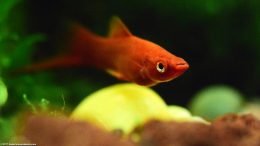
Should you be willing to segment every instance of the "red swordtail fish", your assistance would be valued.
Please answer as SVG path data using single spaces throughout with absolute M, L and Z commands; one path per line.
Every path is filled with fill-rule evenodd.
M 189 67 L 188 63 L 183 59 L 172 54 L 160 46 L 154 43 L 136 36 L 132 34 L 121 20 L 116 16 L 111 19 L 109 36 L 105 37 L 99 36 L 89 31 L 82 26 L 78 24 L 73 25 L 72 30 L 72 37 L 71 35 L 67 46 L 69 50 L 67 54 L 61 55 L 45 61 L 27 66 L 23 70 L 28 72 L 61 67 L 90 66 L 91 66 L 106 70 L 115 77 L 119 79 L 136 83 L 140 85 L 151 86 L 162 82 L 166 82 L 174 79 L 184 73 Z

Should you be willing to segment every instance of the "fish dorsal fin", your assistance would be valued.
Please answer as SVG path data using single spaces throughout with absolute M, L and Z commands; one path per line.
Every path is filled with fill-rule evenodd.
M 112 18 L 110 22 L 110 28 L 109 37 L 127 37 L 132 35 L 131 33 L 125 25 L 121 20 L 119 17 L 115 16 L 113 17 Z

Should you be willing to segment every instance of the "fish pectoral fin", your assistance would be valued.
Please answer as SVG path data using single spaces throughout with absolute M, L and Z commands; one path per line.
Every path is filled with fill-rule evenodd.
M 141 68 L 139 72 L 140 76 L 144 79 L 146 79 L 147 78 L 146 73 L 146 72 L 145 68 Z
M 119 80 L 123 80 L 128 81 L 128 80 L 124 75 L 117 71 L 109 69 L 106 70 L 106 71 L 113 76 L 119 79 Z

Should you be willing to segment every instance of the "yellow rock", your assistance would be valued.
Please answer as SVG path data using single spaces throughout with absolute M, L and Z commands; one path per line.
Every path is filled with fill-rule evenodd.
M 192 116 L 192 114 L 186 109 L 182 107 L 174 105 L 170 105 L 169 107 L 168 105 L 168 111 L 170 114 L 172 120 L 179 122 L 200 122 L 204 123 L 209 124 L 208 122 L 200 117 L 196 116 Z
M 132 131 L 136 126 L 141 125 L 151 119 L 166 120 L 172 119 L 168 111 L 168 107 L 158 94 L 149 88 L 130 83 L 123 84 L 119 84 L 107 87 L 100 90 L 90 95 L 83 100 L 76 108 L 71 115 L 71 119 L 87 121 L 102 127 L 107 130 L 112 131 L 116 129 L 121 129 L 126 134 Z

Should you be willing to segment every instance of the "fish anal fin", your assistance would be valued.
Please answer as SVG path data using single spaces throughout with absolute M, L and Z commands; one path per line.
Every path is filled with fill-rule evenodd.
M 124 75 L 117 71 L 109 69 L 106 70 L 106 71 L 113 76 L 120 80 L 128 81 L 128 80 Z
M 112 17 L 112 18 L 110 22 L 110 28 L 109 37 L 123 37 L 132 36 L 131 32 L 130 32 L 126 26 L 121 20 L 119 17 L 116 16 Z

